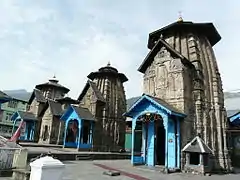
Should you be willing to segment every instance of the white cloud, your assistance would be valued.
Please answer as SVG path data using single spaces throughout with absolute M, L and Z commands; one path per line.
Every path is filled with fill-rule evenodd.
M 71 89 L 70 95 L 77 97 L 84 85 L 87 79 L 87 75 L 92 71 L 96 71 L 102 66 L 106 65 L 108 61 L 120 71 L 125 73 L 129 79 L 125 87 L 128 96 L 138 95 L 142 93 L 142 75 L 136 70 L 146 55 L 148 51 L 146 44 L 149 32 L 168 24 L 177 19 L 178 11 L 183 11 L 183 15 L 187 20 L 214 21 L 219 28 L 224 37 L 223 41 L 216 46 L 216 53 L 220 66 L 220 71 L 223 73 L 224 87 L 230 89 L 240 87 L 232 80 L 234 76 L 232 68 L 236 70 L 239 64 L 236 60 L 239 43 L 236 39 L 230 36 L 237 33 L 238 24 L 234 26 L 234 22 L 238 20 L 236 16 L 236 11 L 232 12 L 230 9 L 236 5 L 230 4 L 225 7 L 224 4 L 215 9 L 210 7 L 209 1 L 198 2 L 198 5 L 189 0 L 174 3 L 158 1 L 154 2 L 143 1 L 115 1 L 105 0 L 101 1 L 93 0 L 88 1 L 56 0 L 31 1 L 27 0 L 2 0 L 0 3 L 0 61 L 2 69 L 0 72 L 1 81 L 1 85 L 0 89 L 12 89 L 25 88 L 29 90 L 33 89 L 36 84 L 44 82 L 49 78 L 55 74 L 61 83 L 65 85 Z M 227 13 L 221 14 L 218 10 L 224 9 Z M 229 67 L 229 63 L 235 63 L 235 67 Z M 229 20 L 229 26 L 225 25 Z M 231 17 L 234 13 L 236 17 Z M 230 30 L 231 34 L 227 34 Z M 205 8 L 198 8 L 200 6 Z M 208 14 L 204 13 L 205 10 Z

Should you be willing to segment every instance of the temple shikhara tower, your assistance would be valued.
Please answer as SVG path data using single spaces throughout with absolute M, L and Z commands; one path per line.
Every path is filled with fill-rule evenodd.
M 95 130 L 93 136 L 93 142 L 95 149 L 99 149 L 103 151 L 114 150 L 118 150 L 124 147 L 125 139 L 125 121 L 122 115 L 126 110 L 126 98 L 123 83 L 129 80 L 127 78 L 123 73 L 119 73 L 117 69 L 113 67 L 108 62 L 108 65 L 99 69 L 99 70 L 95 72 L 91 72 L 88 76 L 89 79 L 86 84 L 78 99 L 80 102 L 80 107 L 85 107 L 89 109 L 96 119 Z
M 148 45 L 150 52 L 139 69 L 139 71 L 144 73 L 144 92 L 151 95 L 161 98 L 173 105 L 188 115 L 182 127 L 183 129 L 182 133 L 186 138 L 182 141 L 184 145 L 189 139 L 199 134 L 208 146 L 213 150 L 217 162 L 223 169 L 228 168 L 229 162 L 225 131 L 227 118 L 224 106 L 224 100 L 221 77 L 219 72 L 215 55 L 212 47 L 221 39 L 219 34 L 212 23 L 199 23 L 185 22 L 181 20 L 149 34 L 149 38 Z
M 70 90 L 59 83 L 55 76 L 45 83 L 37 85 L 35 87 L 29 101 L 30 109 L 26 112 L 15 112 L 12 118 L 14 122 L 14 132 L 16 128 L 18 121 L 24 121 L 22 130 L 20 140 L 34 142 L 41 144 L 52 144 L 63 145 L 63 147 L 75 148 L 79 150 L 116 151 L 124 148 L 125 138 L 125 119 L 122 115 L 126 110 L 126 98 L 123 83 L 129 80 L 127 78 L 123 73 L 119 73 L 117 69 L 113 67 L 109 63 L 107 66 L 100 68 L 98 71 L 89 73 L 87 82 L 80 94 L 77 101 L 67 96 L 67 94 Z
M 196 165 L 200 164 L 204 168 L 209 165 L 208 157 L 212 163 L 212 169 L 217 169 L 230 170 L 230 159 L 227 146 L 226 133 L 225 131 L 227 118 L 224 106 L 222 83 L 216 60 L 214 53 L 213 46 L 220 41 L 221 37 L 212 23 L 196 23 L 183 21 L 181 17 L 178 21 L 153 32 L 149 34 L 148 44 L 149 52 L 138 70 L 144 74 L 144 94 L 132 107 L 125 115 L 126 116 L 133 118 L 133 135 L 138 121 L 143 120 L 143 146 L 142 151 L 147 151 L 141 157 L 136 157 L 133 153 L 132 164 L 144 163 L 151 165 L 155 165 L 160 162 L 167 168 L 179 168 L 184 169 L 185 166 Z M 163 129 L 165 138 L 161 139 L 161 135 L 157 134 Z M 155 113 L 162 117 L 150 116 Z M 164 156 L 166 160 L 157 160 Z M 135 113 L 140 110 L 143 113 Z M 152 127 L 153 120 L 155 123 Z M 155 151 L 156 148 L 161 150 Z M 156 124 L 160 122 L 160 126 Z M 150 128 L 155 127 L 155 130 Z

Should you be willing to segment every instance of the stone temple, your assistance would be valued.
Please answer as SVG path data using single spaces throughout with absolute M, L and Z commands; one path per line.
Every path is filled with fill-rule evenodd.
M 161 165 L 168 169 L 177 169 L 199 171 L 203 173 L 214 169 L 227 171 L 231 170 L 231 165 L 226 134 L 227 120 L 221 79 L 214 53 L 213 46 L 220 41 L 221 37 L 212 23 L 196 23 L 184 21 L 180 18 L 177 22 L 171 24 L 149 34 L 148 44 L 149 52 L 138 69 L 143 75 L 144 93 L 127 111 L 125 93 L 123 83 L 128 81 L 127 77 L 109 64 L 95 72 L 91 72 L 86 83 L 77 100 L 67 97 L 69 89 L 63 86 L 54 78 L 43 84 L 37 85 L 34 90 L 29 102 L 31 106 L 28 112 L 23 113 L 17 112 L 13 115 L 12 119 L 15 123 L 20 120 L 25 121 L 25 130 L 23 140 L 49 144 L 61 144 L 65 147 L 72 147 L 85 150 L 114 151 L 124 148 L 125 132 L 125 117 L 131 117 L 132 147 L 131 164 L 146 164 L 150 166 Z M 141 150 L 135 149 L 136 132 L 141 132 Z
M 143 154 L 140 157 L 133 154 L 132 161 L 133 164 L 144 163 L 150 165 L 159 165 L 158 158 L 165 158 L 162 163 L 168 168 L 179 168 L 183 169 L 185 165 L 189 163 L 188 156 L 184 155 L 183 149 L 192 153 L 202 153 L 199 164 L 208 163 L 204 155 L 211 152 L 212 169 L 218 169 L 229 170 L 231 167 L 227 144 L 227 140 L 225 131 L 227 118 L 224 106 L 224 99 L 221 79 L 214 53 L 213 46 L 220 41 L 221 37 L 212 23 L 196 23 L 184 21 L 180 18 L 178 21 L 164 27 L 149 34 L 148 44 L 149 52 L 138 69 L 143 74 L 144 94 L 125 114 L 125 116 L 132 118 L 132 131 L 133 135 L 132 139 L 134 147 L 134 134 L 141 124 L 138 123 L 142 120 L 142 129 L 143 134 L 142 149 Z M 161 134 L 159 129 L 156 120 L 162 121 L 162 126 L 165 133 Z M 152 119 L 154 120 L 154 124 L 150 121 L 146 124 L 146 118 Z M 189 144 L 193 139 L 192 146 L 196 146 L 190 150 Z M 158 146 L 163 140 L 162 149 Z M 162 117 L 155 116 L 151 116 L 151 114 L 157 114 Z M 158 136 L 165 137 L 162 141 Z
M 108 64 L 107 66 L 100 68 L 97 72 L 92 72 L 88 75 L 88 79 L 77 100 L 75 100 L 67 96 L 67 94 L 70 90 L 66 87 L 60 84 L 56 77 L 52 78 L 46 83 L 36 85 L 31 96 L 29 101 L 30 107 L 27 112 L 17 112 L 11 117 L 14 122 L 14 127 L 21 121 L 25 121 L 20 140 L 33 142 L 41 144 L 50 144 L 63 145 L 63 147 L 68 147 L 75 148 L 79 150 L 110 151 L 119 151 L 120 149 L 124 149 L 125 137 L 125 119 L 122 115 L 126 110 L 126 98 L 123 83 L 129 80 L 127 78 L 123 73 L 119 73 L 117 69 Z M 17 131 L 15 127 L 13 131 Z

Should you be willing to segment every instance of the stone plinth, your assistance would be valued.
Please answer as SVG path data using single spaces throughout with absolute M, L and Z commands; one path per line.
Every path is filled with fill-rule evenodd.
M 62 178 L 63 171 L 65 167 L 65 165 L 60 161 L 51 157 L 47 156 L 46 156 L 44 157 L 43 157 L 34 161 L 35 162 L 30 163 L 31 169 L 30 180 L 61 180 Z

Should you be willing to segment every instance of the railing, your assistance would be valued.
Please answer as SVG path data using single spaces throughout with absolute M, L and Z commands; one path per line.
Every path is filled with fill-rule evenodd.
M 20 153 L 20 148 L 14 148 L 0 147 L 0 170 L 5 170 L 14 168 L 13 165 L 14 156 L 16 153 Z

